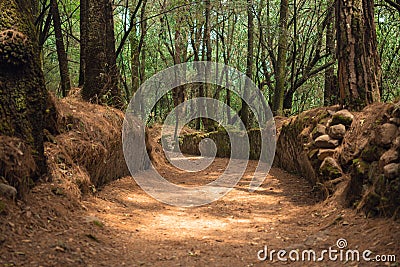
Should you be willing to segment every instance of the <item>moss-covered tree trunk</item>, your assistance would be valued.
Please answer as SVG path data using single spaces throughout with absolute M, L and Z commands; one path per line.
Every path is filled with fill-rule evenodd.
M 377 48 L 377 42 L 376 29 L 374 19 L 374 1 L 366 0 L 337 0 L 336 15 L 337 28 L 338 62 L 338 78 L 341 102 L 356 110 L 362 109 L 366 105 L 380 100 L 380 96 L 379 87 L 381 79 L 381 66 Z
M 46 167 L 44 153 L 43 140 L 44 117 L 46 110 L 46 103 L 47 95 L 42 71 L 40 65 L 38 42 L 32 15 L 32 1 L 1 0 L 0 5 L 0 113 L 0 135 L 13 136 L 20 138 L 30 145 L 32 149 L 32 154 L 38 168 L 37 176 L 46 172 Z

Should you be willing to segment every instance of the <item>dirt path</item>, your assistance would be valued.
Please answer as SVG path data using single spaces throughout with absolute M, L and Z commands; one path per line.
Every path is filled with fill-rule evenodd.
M 252 162 L 243 178 L 233 190 L 220 200 L 206 206 L 194 208 L 181 208 L 164 205 L 145 194 L 131 177 L 125 177 L 108 185 L 99 192 L 80 201 L 74 201 L 56 190 L 57 185 L 46 184 L 35 188 L 29 197 L 31 206 L 18 203 L 18 212 L 4 212 L 0 217 L 0 264 L 4 266 L 262 266 L 270 265 L 281 266 L 289 263 L 276 260 L 263 262 L 257 259 L 257 253 L 267 245 L 270 250 L 314 249 L 318 253 L 335 245 L 338 238 L 345 238 L 348 243 L 348 249 L 369 250 L 379 254 L 396 254 L 400 258 L 400 224 L 390 220 L 378 219 L 367 219 L 351 210 L 343 209 L 331 202 L 323 203 L 315 203 L 311 189 L 303 179 L 286 173 L 278 169 L 273 169 L 260 189 L 252 194 L 248 192 L 248 184 L 256 162 Z M 226 163 L 227 159 L 217 159 L 209 168 L 196 175 L 179 172 L 166 172 L 170 180 L 191 185 L 204 184 L 216 178 Z M 393 264 L 354 262 L 326 262 L 318 263 L 291 262 L 293 266 L 398 266 Z

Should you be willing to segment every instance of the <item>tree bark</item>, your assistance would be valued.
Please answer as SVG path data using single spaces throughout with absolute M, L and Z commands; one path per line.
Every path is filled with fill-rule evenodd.
M 359 110 L 368 104 L 375 102 L 380 101 L 380 94 L 379 90 L 381 77 L 381 66 L 377 48 L 377 42 L 376 29 L 374 19 L 374 5 L 373 1 L 365 0 L 337 0 L 336 23 L 337 21 L 338 65 L 338 77 L 341 105 L 347 105 L 354 110 Z
M 56 41 L 56 47 L 59 64 L 59 69 L 61 81 L 61 87 L 62 97 L 66 97 L 71 87 L 69 72 L 67 55 L 65 49 L 62 32 L 61 25 L 61 21 L 58 6 L 57 0 L 52 0 L 51 5 L 51 10 Z
M 34 180 L 46 172 L 46 162 L 44 154 L 43 141 L 44 118 L 45 118 L 47 94 L 42 70 L 40 66 L 40 56 L 37 36 L 32 13 L 32 7 L 29 1 L 3 0 L 0 3 L 0 37 L 0 135 L 12 136 L 20 138 L 30 145 L 32 149 L 32 154 L 37 166 L 37 171 Z
M 137 27 L 133 27 L 133 29 L 130 36 L 131 50 L 131 64 L 132 74 L 131 78 L 132 86 L 132 94 L 136 93 L 139 87 L 139 80 L 140 82 L 139 75 L 139 66 L 140 62 L 139 58 L 140 54 L 139 47 L 139 41 Z
M 279 29 L 278 52 L 278 56 L 276 64 L 275 74 L 275 78 L 276 82 L 274 95 L 273 100 L 273 112 L 277 115 L 283 115 L 283 105 L 285 90 L 285 78 L 287 46 L 287 31 L 288 9 L 288 0 L 281 0 L 280 7 Z
M 86 56 L 86 54 L 88 34 L 88 0 L 80 0 L 80 59 L 79 80 L 79 87 L 83 87 L 85 79 Z
M 253 71 L 254 59 L 253 61 L 254 53 L 254 16 L 252 8 L 253 8 L 253 0 L 248 0 L 247 3 L 248 30 L 247 51 L 246 76 L 252 79 L 253 77 Z M 251 128 L 251 123 L 250 112 L 248 104 L 243 100 L 249 97 L 248 89 L 251 85 L 249 84 L 249 80 L 246 79 L 244 90 L 244 96 L 242 100 L 242 108 L 240 113 L 241 119 L 246 129 Z
M 328 106 L 337 104 L 339 99 L 338 94 L 335 75 L 334 70 L 334 66 L 332 65 L 325 70 L 324 91 L 324 106 Z M 330 54 L 335 59 L 335 46 L 334 23 L 334 6 L 328 7 L 328 11 L 326 35 L 326 46 L 327 54 Z
M 82 90 L 82 96 L 84 100 L 100 103 L 107 103 L 118 107 L 121 103 L 120 94 L 118 86 L 118 72 L 116 62 L 115 42 L 114 33 L 113 12 L 111 2 L 107 0 L 88 0 L 88 19 L 87 36 L 85 54 L 85 69 L 84 86 Z
M 206 60 L 208 62 L 212 62 L 212 56 L 211 33 L 211 0 L 204 0 L 205 8 L 205 18 L 204 39 Z M 206 66 L 205 73 L 205 77 L 206 83 L 202 85 L 200 89 L 201 91 L 201 97 L 208 97 L 212 95 L 211 89 L 210 78 L 211 74 L 210 72 L 210 68 Z M 211 131 L 215 130 L 216 126 L 213 120 L 206 118 L 202 119 L 204 127 L 207 131 Z M 214 106 L 208 105 L 206 109 L 208 117 L 213 117 L 213 112 Z M 203 106 L 202 100 L 198 103 Z M 205 111 L 204 114 L 205 116 Z

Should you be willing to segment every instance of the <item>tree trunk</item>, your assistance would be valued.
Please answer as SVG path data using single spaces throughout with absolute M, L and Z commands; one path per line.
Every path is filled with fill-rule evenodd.
M 13 136 L 20 138 L 30 145 L 32 149 L 32 154 L 36 163 L 38 172 L 34 180 L 46 172 L 46 164 L 43 145 L 43 138 L 44 120 L 46 109 L 47 92 L 45 86 L 43 74 L 40 64 L 38 41 L 32 13 L 32 7 L 29 2 L 25 1 L 7 0 L 1 0 L 0 6 L 0 45 L 0 135 Z
M 334 105 L 338 103 L 338 93 L 335 76 L 334 71 L 334 66 L 332 65 L 325 70 L 324 93 L 324 105 L 329 106 Z M 326 36 L 326 49 L 328 54 L 335 58 L 335 49 L 334 24 L 334 7 L 330 6 L 328 9 Z M 327 63 L 328 61 L 330 59 L 327 59 Z
M 293 100 L 294 92 L 296 91 L 290 90 L 286 92 L 284 96 L 283 107 L 284 113 L 290 113 L 292 110 L 293 104 Z M 284 114 L 285 116 L 288 114 Z
M 131 64 L 132 74 L 131 78 L 132 84 L 132 94 L 136 93 L 139 87 L 139 66 L 140 62 L 139 58 L 140 54 L 139 47 L 139 41 L 137 27 L 133 27 L 133 29 L 130 36 L 131 50 Z
M 252 8 L 253 8 L 253 4 L 252 0 L 248 0 L 247 3 L 248 30 L 247 51 L 247 57 L 246 76 L 252 79 L 253 77 L 253 71 L 254 59 L 253 61 L 254 53 L 254 16 Z M 241 119 L 246 129 L 251 128 L 251 124 L 250 113 L 247 103 L 243 100 L 249 97 L 248 90 L 251 85 L 249 84 L 249 80 L 246 79 L 244 90 L 244 96 L 242 100 L 242 108 L 240 113 Z
M 61 87 L 62 97 L 66 97 L 71 87 L 69 72 L 67 55 L 65 50 L 62 31 L 61 26 L 61 21 L 58 6 L 57 0 L 52 0 L 51 5 L 51 13 L 52 13 L 54 29 L 56 41 L 56 47 L 59 64 L 59 69 L 61 81 Z
M 104 12 L 106 20 L 106 37 L 105 41 L 107 61 L 106 64 L 108 65 L 109 81 L 108 91 L 111 95 L 110 103 L 115 106 L 120 107 L 122 102 L 121 100 L 121 96 L 118 84 L 119 76 L 116 59 L 115 41 L 114 28 L 114 17 L 112 5 L 113 1 L 105 0 L 105 10 Z
M 146 49 L 143 49 L 146 45 L 144 37 L 145 37 L 147 30 L 147 21 L 145 15 L 146 17 L 146 10 L 147 0 L 144 0 L 142 6 L 141 12 L 141 16 L 140 18 L 142 22 L 140 24 L 141 33 L 140 48 L 141 57 L 140 62 L 140 80 L 141 84 L 144 83 L 145 79 L 146 61 Z
M 107 0 L 88 0 L 88 19 L 87 36 L 85 54 L 85 69 L 84 86 L 82 90 L 82 95 L 84 100 L 100 103 L 107 103 L 115 106 L 119 106 L 121 102 L 118 85 L 118 72 L 116 62 L 115 42 L 114 33 L 113 12 L 111 2 Z
M 186 52 L 184 49 L 184 39 L 181 31 L 183 23 L 184 18 L 179 13 L 177 20 L 177 25 L 175 26 L 174 47 L 175 52 L 174 53 L 174 64 L 181 64 L 186 56 Z M 178 131 L 177 133 L 179 120 L 180 115 L 183 111 L 182 107 L 178 108 L 179 105 L 185 101 L 185 96 L 184 92 L 185 86 L 181 85 L 173 89 L 172 92 L 175 110 L 175 117 L 176 115 L 175 124 L 174 138 L 175 144 L 175 149 L 179 149 L 178 135 Z M 180 79 L 186 74 L 180 73 L 175 72 L 177 83 L 180 83 Z M 181 71 L 185 71 L 181 69 Z
M 348 105 L 350 109 L 358 110 L 362 109 L 365 105 L 375 102 L 380 101 L 380 94 L 379 90 L 381 77 L 381 66 L 377 48 L 377 39 L 374 18 L 374 5 L 373 1 L 367 0 L 358 1 L 352 0 L 337 0 L 337 8 L 336 17 L 337 27 L 338 59 L 338 77 L 341 105 Z
M 86 54 L 88 34 L 88 0 L 80 0 L 80 59 L 79 80 L 79 87 L 83 87 L 85 79 Z
M 203 41 L 204 41 L 206 52 L 206 61 L 211 63 L 212 59 L 212 55 L 211 34 L 211 0 L 204 0 L 205 8 L 205 24 Z M 206 83 L 201 86 L 202 93 L 201 94 L 202 97 L 208 97 L 212 95 L 211 88 L 210 79 L 211 75 L 210 70 L 206 65 L 205 73 L 205 77 Z M 203 122 L 204 128 L 208 131 L 212 131 L 216 129 L 214 121 L 208 118 L 203 118 Z M 213 117 L 213 105 L 212 107 L 209 102 L 206 109 L 208 117 Z M 200 105 L 203 105 L 200 100 Z
M 288 5 L 288 0 L 281 0 L 280 7 L 279 30 L 278 51 L 278 55 L 275 72 L 275 78 L 276 82 L 274 95 L 273 100 L 273 112 L 277 115 L 283 115 L 283 106 L 285 90 L 286 65 L 287 43 L 287 35 Z

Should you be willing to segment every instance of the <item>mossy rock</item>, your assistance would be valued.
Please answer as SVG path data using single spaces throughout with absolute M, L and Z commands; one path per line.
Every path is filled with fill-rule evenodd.
M 353 160 L 353 164 L 355 172 L 355 175 L 358 177 L 364 177 L 368 174 L 369 170 L 369 164 L 361 159 L 359 158 Z
M 380 205 L 381 200 L 381 196 L 378 194 L 373 190 L 364 196 L 365 204 L 365 208 L 369 211 L 374 210 L 376 211 L 378 206 Z
M 354 117 L 349 111 L 345 110 L 340 110 L 333 115 L 331 123 L 331 126 L 334 125 L 342 124 L 348 127 L 352 124 Z
M 373 145 L 367 145 L 361 153 L 360 157 L 365 161 L 370 162 L 378 161 L 383 153 L 384 151 L 383 149 L 377 146 Z
M 325 158 L 320 167 L 320 171 L 321 175 L 329 179 L 333 179 L 341 177 L 343 172 L 339 164 L 331 157 L 326 157 L 328 158 Z

